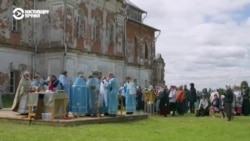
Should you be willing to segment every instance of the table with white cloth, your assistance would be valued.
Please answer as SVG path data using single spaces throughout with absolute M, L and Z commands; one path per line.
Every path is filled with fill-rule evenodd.
M 32 108 L 37 105 L 39 97 L 40 94 L 44 95 L 43 100 L 44 106 L 49 109 L 45 111 L 48 111 L 50 114 L 51 112 L 51 120 L 55 118 L 56 115 L 57 117 L 60 109 L 61 111 L 60 117 L 65 117 L 66 115 L 66 111 L 67 105 L 69 98 L 65 92 L 53 92 L 55 93 L 49 92 L 35 92 L 33 93 L 29 93 L 27 97 L 27 105 L 29 110 L 28 117 L 30 118 L 33 116 L 35 116 L 35 113 L 32 112 Z

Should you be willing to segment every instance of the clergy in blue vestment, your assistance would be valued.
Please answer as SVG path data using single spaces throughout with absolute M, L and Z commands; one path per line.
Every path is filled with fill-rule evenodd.
M 117 79 L 114 75 L 113 73 L 109 73 L 108 77 L 109 77 L 107 85 L 106 85 L 108 89 L 108 114 L 113 117 L 116 116 L 117 111 L 118 107 L 118 98 L 119 88 L 118 84 L 119 84 Z
M 104 76 L 100 84 L 100 99 L 101 113 L 105 115 L 108 115 L 108 99 L 107 94 L 108 90 L 106 86 L 105 86 L 107 83 L 107 78 L 105 77 Z
M 91 100 L 92 102 L 91 101 L 92 106 L 91 110 L 89 114 L 93 115 L 94 116 L 99 116 L 100 110 L 100 86 L 98 77 L 99 73 L 100 72 L 93 72 L 93 73 L 89 78 L 87 82 L 88 88 L 89 86 Z
M 63 87 L 63 88 L 69 97 L 70 93 L 70 89 L 71 85 L 70 82 L 67 77 L 67 71 L 64 71 L 64 72 L 60 74 L 58 80 L 62 83 Z
M 63 89 L 68 96 L 69 98 L 70 96 L 70 92 L 71 86 L 70 82 L 67 77 L 67 71 L 65 71 L 60 74 L 58 79 L 61 83 L 63 87 Z M 68 113 L 70 109 L 69 110 L 70 106 L 69 108 L 70 103 L 70 101 L 67 106 L 67 113 Z
M 80 115 L 81 116 L 88 114 L 91 107 L 91 102 L 89 89 L 85 81 L 84 80 L 82 75 L 80 73 L 80 76 L 76 78 L 72 86 L 71 92 L 70 103 L 71 103 L 70 108 L 73 115 L 78 116 Z
M 124 90 L 126 99 L 125 103 L 126 101 L 126 114 L 133 114 L 135 112 L 136 108 L 136 85 L 130 77 L 125 78 L 127 79 L 127 81 L 124 85 Z

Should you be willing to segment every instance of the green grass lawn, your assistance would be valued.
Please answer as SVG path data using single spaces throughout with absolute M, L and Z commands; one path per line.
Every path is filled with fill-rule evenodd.
M 3 141 L 72 141 L 85 141 L 89 140 L 94 141 L 168 141 L 215 141 L 249 141 L 250 133 L 250 117 L 235 117 L 233 121 L 229 122 L 223 119 L 207 117 L 203 118 L 197 118 L 190 115 L 186 115 L 182 117 L 167 117 L 153 116 L 146 120 L 139 121 L 135 122 L 125 123 L 103 124 L 87 125 L 72 127 L 54 127 L 34 125 L 26 125 L 7 123 L 0 120 L 0 140 Z
M 235 117 L 233 121 L 229 122 L 223 119 L 217 118 L 206 117 L 202 118 L 197 118 L 190 114 L 187 115 L 172 117 L 150 116 L 149 119 L 144 120 L 135 122 L 106 124 L 85 125 L 73 127 L 56 127 L 33 125 L 24 125 L 20 124 L 8 123 L 4 121 L 0 121 L 0 141 L 89 141 L 158 141 L 250 141 L 250 117 Z M 12 103 L 13 97 L 9 96 L 3 96 L 5 107 L 9 107 Z

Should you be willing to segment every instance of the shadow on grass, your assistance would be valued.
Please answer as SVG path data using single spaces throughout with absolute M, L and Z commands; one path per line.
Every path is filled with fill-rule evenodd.
M 2 94 L 2 100 L 3 108 L 10 108 L 12 105 L 12 101 L 13 103 L 14 97 L 16 95 L 8 94 Z

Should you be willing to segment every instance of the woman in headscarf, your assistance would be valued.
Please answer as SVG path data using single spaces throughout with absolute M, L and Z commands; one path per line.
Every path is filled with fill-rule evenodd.
M 176 101 L 177 111 L 179 115 L 183 115 L 185 111 L 184 110 L 184 105 L 185 93 L 183 89 L 183 86 L 180 86 L 177 91 L 176 97 Z
M 235 97 L 235 104 L 234 108 L 236 115 L 241 115 L 242 111 L 243 97 L 241 94 L 240 88 L 238 87 L 234 87 L 234 90 L 233 90 Z
M 168 95 L 165 90 L 164 86 L 160 86 L 158 91 L 157 98 L 156 107 L 156 111 L 161 115 L 162 115 L 166 117 L 167 115 L 167 111 L 168 113 L 167 109 L 168 101 Z
M 220 101 L 219 94 L 215 94 L 210 96 L 213 96 L 213 98 L 210 97 L 211 100 L 212 98 L 210 109 L 210 115 L 213 117 L 215 117 L 215 113 L 218 112 L 222 111 L 221 110 L 220 105 L 221 104 Z
M 250 92 L 249 92 L 250 90 L 248 86 L 248 83 L 245 81 L 244 80 L 241 84 L 241 93 L 243 97 L 242 112 L 243 115 L 248 116 L 250 113 L 250 107 L 249 96 L 250 98 L 249 94 Z
M 206 95 L 207 94 L 203 93 L 202 92 L 200 102 L 198 108 L 198 110 L 196 114 L 197 117 L 201 116 L 205 116 L 209 115 L 209 102 L 207 98 L 206 99 Z
M 171 86 L 169 93 L 169 97 L 168 95 L 169 99 L 169 110 L 171 111 L 171 115 L 174 116 L 175 116 L 176 106 L 176 95 L 177 91 L 175 86 Z

